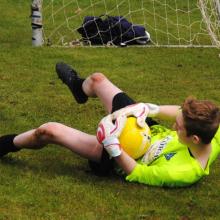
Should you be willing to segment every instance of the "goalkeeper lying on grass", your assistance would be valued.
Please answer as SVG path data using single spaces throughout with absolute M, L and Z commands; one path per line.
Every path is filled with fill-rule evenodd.
M 82 156 L 89 159 L 89 163 L 92 170 L 98 175 L 107 175 L 113 168 L 113 163 L 118 165 L 126 174 L 126 180 L 132 182 L 137 182 L 157 186 L 167 186 L 171 187 L 182 186 L 187 186 L 196 182 L 202 177 L 209 174 L 209 167 L 217 157 L 220 151 L 220 131 L 219 127 L 220 117 L 220 112 L 219 108 L 209 101 L 200 101 L 195 99 L 189 98 L 185 100 L 181 107 L 171 105 L 159 106 L 147 103 L 132 104 L 136 103 L 107 79 L 103 74 L 99 73 L 93 74 L 86 79 L 81 79 L 77 73 L 67 65 L 63 63 L 58 63 L 56 68 L 59 78 L 68 86 L 78 103 L 85 103 L 89 97 L 98 97 L 104 105 L 108 112 L 115 112 L 103 118 L 99 125 L 102 129 L 103 133 L 96 136 L 87 134 L 80 131 L 55 122 L 51 122 L 44 124 L 37 128 L 18 135 L 5 135 L 0 138 L 0 155 L 1 157 L 10 152 L 16 152 L 23 148 L 36 149 L 41 148 L 51 143 L 61 145 Z M 151 145 L 149 149 L 142 158 L 135 160 L 120 148 L 120 144 L 118 138 L 125 124 L 127 116 L 134 115 L 137 119 L 138 126 L 143 126 L 146 121 L 151 129 Z M 169 120 L 174 122 L 175 131 L 172 131 L 157 123 L 154 118 Z

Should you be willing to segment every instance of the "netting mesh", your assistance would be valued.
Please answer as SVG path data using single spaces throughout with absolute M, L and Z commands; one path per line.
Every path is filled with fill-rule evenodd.
M 219 0 L 207 1 L 199 0 L 199 5 L 203 19 L 206 25 L 207 30 L 211 38 L 212 44 L 218 46 L 216 47 L 220 47 L 220 4 Z
M 81 25 L 85 16 L 98 16 L 105 14 L 115 16 L 123 16 L 132 23 L 144 26 L 151 36 L 151 45 L 162 46 L 203 46 L 218 45 L 220 37 L 219 30 L 219 21 L 218 6 L 219 0 L 150 0 L 68 0 L 43 0 L 43 13 L 44 35 L 45 43 L 55 45 L 70 46 L 77 42 L 81 37 L 77 30 Z

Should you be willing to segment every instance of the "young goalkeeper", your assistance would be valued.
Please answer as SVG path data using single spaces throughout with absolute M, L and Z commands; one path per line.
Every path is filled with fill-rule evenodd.
M 7 135 L 0 137 L 0 155 L 1 157 L 10 152 L 16 152 L 23 148 L 38 149 L 43 147 L 50 143 L 63 146 L 89 160 L 90 167 L 97 175 L 107 175 L 113 168 L 113 163 L 117 164 L 126 174 L 125 179 L 131 182 L 137 182 L 157 186 L 181 187 L 190 185 L 198 181 L 204 176 L 209 174 L 209 168 L 220 152 L 220 131 L 219 127 L 220 117 L 220 109 L 210 101 L 201 101 L 191 98 L 187 98 L 181 106 L 169 105 L 158 106 L 154 104 L 146 103 L 141 103 L 137 104 L 117 87 L 110 82 L 102 73 L 95 73 L 83 80 L 70 66 L 63 63 L 57 63 L 56 68 L 59 77 L 69 88 L 78 103 L 85 103 L 89 97 L 98 97 L 110 114 L 102 119 L 98 128 L 103 131 L 101 135 L 99 131 L 97 136 L 84 133 L 80 131 L 55 122 L 51 122 L 44 124 L 37 128 L 18 135 L 14 134 Z M 136 116 L 138 126 L 143 126 L 145 119 L 151 129 L 151 146 L 144 156 L 136 160 L 132 158 L 122 150 L 118 139 L 126 121 L 126 116 Z M 153 118 L 174 121 L 175 132 L 157 123 Z

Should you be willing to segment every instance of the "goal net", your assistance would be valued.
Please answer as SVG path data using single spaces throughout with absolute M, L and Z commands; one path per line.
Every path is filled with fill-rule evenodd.
M 64 46 L 83 45 L 80 43 L 81 35 L 76 31 L 82 24 L 85 16 L 99 16 L 104 14 L 114 16 L 122 16 L 134 24 L 142 25 L 150 34 L 151 41 L 148 46 L 186 47 L 220 47 L 220 7 L 219 0 L 46 0 L 42 1 L 43 29 L 44 44 L 49 45 Z

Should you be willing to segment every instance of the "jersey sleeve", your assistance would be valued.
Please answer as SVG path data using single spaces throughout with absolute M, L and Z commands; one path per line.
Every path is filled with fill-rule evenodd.
M 137 164 L 136 166 L 130 175 L 126 176 L 126 180 L 130 182 L 136 182 L 145 184 L 149 185 L 158 186 L 179 187 L 188 186 L 194 183 L 200 179 L 203 175 L 202 174 L 199 170 L 196 170 L 190 166 L 179 167 L 161 166 L 154 165 L 150 166 L 148 166 L 144 164 Z

